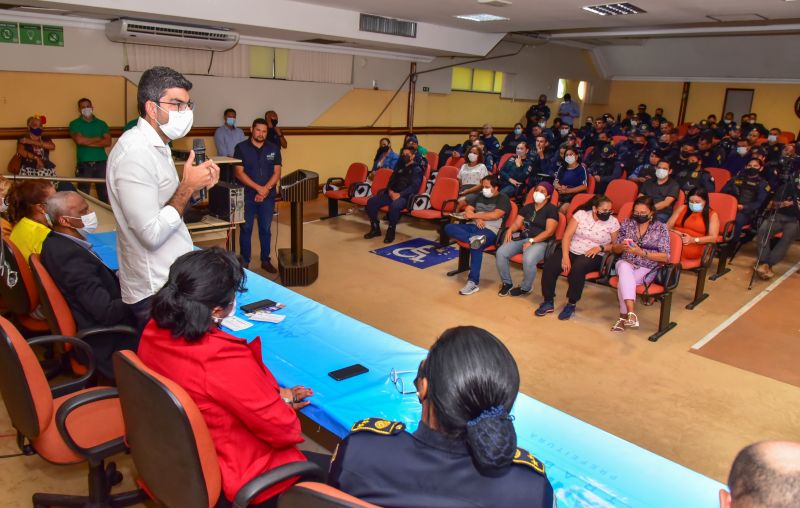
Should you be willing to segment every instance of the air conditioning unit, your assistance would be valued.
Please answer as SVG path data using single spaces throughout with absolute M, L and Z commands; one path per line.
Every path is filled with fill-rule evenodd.
M 207 27 L 156 22 L 123 18 L 112 21 L 107 24 L 105 30 L 106 35 L 111 41 L 124 43 L 150 45 L 218 51 L 224 51 L 232 48 L 239 42 L 239 34 L 231 30 Z

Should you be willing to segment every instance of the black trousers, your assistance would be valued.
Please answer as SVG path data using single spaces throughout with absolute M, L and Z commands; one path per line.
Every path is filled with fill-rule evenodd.
M 585 284 L 585 277 L 588 273 L 600 270 L 602 258 L 599 255 L 592 258 L 587 257 L 583 255 L 577 255 L 570 252 L 569 257 L 571 261 L 571 269 L 567 277 L 569 286 L 567 293 L 569 303 L 576 303 L 580 300 Z M 562 271 L 562 247 L 559 245 L 553 254 L 545 260 L 541 281 L 542 293 L 545 301 L 553 301 L 555 297 L 555 289 L 558 278 Z
M 95 161 L 93 162 L 82 162 L 77 164 L 76 175 L 78 177 L 91 178 L 106 178 L 106 165 L 107 161 Z M 94 184 L 96 187 L 98 199 L 104 202 L 108 203 L 108 197 L 106 184 L 96 183 L 98 184 L 86 183 L 79 183 L 78 188 L 85 193 L 90 193 L 91 187 Z
M 331 455 L 316 453 L 317 452 L 302 451 L 309 462 L 312 462 L 319 466 L 324 473 L 324 478 L 320 480 L 323 484 L 327 482 L 327 476 L 331 459 Z M 277 508 L 279 495 L 256 505 L 250 505 L 251 508 Z M 231 508 L 233 502 L 227 500 L 224 494 L 221 494 L 215 508 Z

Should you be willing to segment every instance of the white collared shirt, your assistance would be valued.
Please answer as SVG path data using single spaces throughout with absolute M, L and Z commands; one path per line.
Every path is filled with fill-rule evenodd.
M 136 303 L 156 293 L 166 282 L 170 266 L 177 257 L 192 250 L 193 246 L 189 232 L 177 210 L 167 204 L 178 187 L 179 181 L 169 146 L 165 144 L 152 126 L 140 117 L 137 125 L 124 133 L 116 143 L 109 156 L 107 168 L 107 185 L 110 200 L 117 224 L 117 248 L 119 260 L 119 276 L 123 302 L 130 304 Z

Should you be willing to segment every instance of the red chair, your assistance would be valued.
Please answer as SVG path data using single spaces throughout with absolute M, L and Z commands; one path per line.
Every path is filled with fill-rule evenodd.
M 590 146 L 588 147 L 587 147 L 583 154 L 582 160 L 583 159 L 585 161 L 587 157 L 591 156 L 590 155 L 594 150 L 594 146 Z
M 634 204 L 632 201 L 623 204 L 620 209 L 616 216 L 619 222 L 621 223 L 630 218 L 632 214 Z
M 595 194 L 596 192 L 596 180 L 592 175 L 588 175 L 588 171 L 587 174 L 587 188 L 586 193 Z
M 352 195 L 351 188 L 360 183 L 366 181 L 369 169 L 365 163 L 355 162 L 350 165 L 344 178 L 338 177 L 333 177 L 328 179 L 325 185 L 326 190 L 332 185 L 340 187 L 336 190 L 327 190 L 323 193 L 328 200 L 329 211 L 327 216 L 321 219 L 327 219 L 339 216 L 338 209 L 338 202 L 341 200 L 349 201 Z
M 624 135 L 616 135 L 612 137 L 612 143 L 615 147 L 616 146 L 621 143 L 628 140 L 628 136 Z
M 670 231 L 670 254 L 668 262 L 659 268 L 660 273 L 653 282 L 636 286 L 636 293 L 644 299 L 654 298 L 660 302 L 659 326 L 657 331 L 648 338 L 653 342 L 678 325 L 674 322 L 670 321 L 672 294 L 674 290 L 678 285 L 680 279 L 681 269 L 682 241 L 680 236 L 675 232 Z M 608 279 L 608 285 L 616 289 L 618 285 L 618 276 L 613 276 Z M 604 266 L 608 267 L 613 266 L 613 258 Z
M 508 160 L 511 157 L 515 155 L 515 153 L 507 153 L 502 155 L 497 165 L 498 171 L 500 171 Z
M 389 180 L 393 174 L 393 170 L 385 168 L 381 168 L 374 173 L 371 187 L 365 183 L 357 184 L 350 189 L 351 195 L 350 201 L 355 204 L 361 206 L 365 206 L 371 195 L 376 195 L 388 185 Z
M 692 310 L 709 296 L 704 290 L 709 267 L 713 260 L 716 250 L 716 244 L 706 244 L 703 254 L 700 259 L 689 259 L 681 258 L 681 266 L 683 271 L 690 271 L 696 274 L 697 278 L 693 300 L 685 306 L 687 309 Z
M 565 215 L 566 214 L 558 213 L 559 219 L 556 231 L 553 237 L 550 241 L 544 258 L 545 259 L 554 251 L 556 246 L 562 239 L 568 222 Z M 522 264 L 524 254 L 520 253 L 509 258 L 510 261 L 518 264 Z M 542 260 L 539 265 L 543 264 L 544 260 Z
M 782 133 L 778 135 L 778 143 L 785 144 L 783 145 L 788 144 L 793 142 L 795 138 L 793 133 L 789 132 L 782 132 Z
M 444 226 L 449 220 L 445 214 L 456 210 L 458 206 L 459 183 L 456 179 L 438 176 L 434 184 L 430 197 L 422 194 L 413 197 L 411 201 L 412 207 L 409 213 L 412 217 L 439 222 L 439 244 L 444 246 L 447 242 L 443 230 Z
M 460 169 L 463 165 L 465 161 L 464 157 L 460 157 L 450 156 L 445 163 L 445 166 L 452 166 Z
M 731 174 L 727 169 L 710 167 L 704 169 L 714 178 L 715 188 L 715 192 L 721 192 L 726 183 L 731 179 Z
M 428 188 L 428 182 L 432 170 L 430 164 L 425 170 L 421 183 L 414 197 L 422 195 L 426 195 L 429 193 Z M 408 213 L 411 205 L 412 200 L 406 201 L 406 207 L 400 213 Z M 381 211 L 385 213 L 389 211 L 389 206 L 388 205 L 381 207 Z
M 441 178 L 450 178 L 458 180 L 458 176 L 460 169 L 460 167 L 446 165 L 440 168 L 436 176 L 437 182 Z
M 457 241 L 455 242 L 459 247 L 458 267 L 454 270 L 447 273 L 448 276 L 453 276 L 466 271 L 470 270 L 470 247 L 468 243 Z M 509 228 L 516 219 L 518 212 L 518 208 L 515 202 L 511 200 L 511 209 L 506 218 L 501 229 L 499 231 L 497 237 L 499 241 L 505 233 L 505 230 Z M 491 253 L 497 250 L 497 244 L 486 246 L 483 252 L 486 253 Z
M 679 138 L 683 138 L 687 133 L 690 125 L 690 123 L 686 122 L 684 123 L 679 125 L 678 128 L 678 136 Z
M 634 201 L 638 195 L 638 185 L 633 181 L 622 179 L 616 179 L 611 181 L 606 189 L 605 195 L 611 200 L 613 213 L 618 214 L 622 205 L 626 203 Z
M 716 272 L 709 279 L 716 280 L 730 271 L 727 267 L 727 262 L 732 255 L 732 247 L 734 247 L 733 234 L 736 216 L 738 209 L 738 202 L 735 197 L 727 194 L 714 192 L 709 194 L 709 206 L 718 213 L 720 228 L 720 235 L 718 236 L 717 243 L 719 259 Z
M 574 196 L 572 200 L 569 204 L 566 215 L 567 221 L 571 220 L 573 215 L 577 209 L 581 207 L 593 199 L 595 196 L 594 194 L 586 193 L 579 193 Z
M 425 158 L 427 159 L 428 163 L 429 170 L 435 171 L 438 167 L 439 155 L 435 152 L 430 151 L 426 153 Z
M 7 237 L 3 237 L 3 244 L 5 261 L 8 265 L 6 273 L 2 273 L 6 280 L 0 286 L 0 293 L 7 308 L 18 325 L 29 335 L 40 335 L 51 331 L 49 324 L 44 320 L 39 319 L 30 314 L 39 306 L 40 301 L 39 296 L 29 264 L 17 247 Z

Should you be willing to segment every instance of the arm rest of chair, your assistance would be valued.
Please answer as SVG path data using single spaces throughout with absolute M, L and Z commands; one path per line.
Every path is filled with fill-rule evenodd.
M 458 199 L 448 199 L 442 202 L 441 210 L 442 218 L 445 218 L 445 213 L 452 213 L 458 210 Z M 450 210 L 448 210 L 448 205 L 452 205 Z
M 82 330 L 76 334 L 76 338 L 83 340 L 89 337 L 100 336 L 121 336 L 125 338 L 136 338 L 139 336 L 139 332 L 135 328 L 128 326 L 119 325 L 115 326 L 107 326 L 95 327 Z
M 78 445 L 70 434 L 66 422 L 71 413 L 83 406 L 111 398 L 118 398 L 119 394 L 116 388 L 106 388 L 82 393 L 68 399 L 60 407 L 56 413 L 55 422 L 60 434 L 69 448 L 77 454 L 88 459 L 105 458 L 127 450 L 124 440 L 124 435 L 89 448 L 84 448 Z
M 336 185 L 343 186 L 344 184 L 344 178 L 340 177 L 330 177 L 332 178 L 328 178 L 325 185 L 328 186 L 337 182 L 340 182 Z
M 610 252 L 606 252 L 601 254 L 602 258 L 600 272 L 600 280 L 607 281 L 611 277 L 611 273 L 619 257 L 618 255 Z
M 717 247 L 715 243 L 708 243 L 705 247 L 701 257 L 701 266 L 706 267 L 710 266 L 716 253 Z
M 733 233 L 735 228 L 735 221 L 730 221 L 723 226 L 721 234 L 724 244 L 732 240 Z
M 93 352 L 90 346 L 85 342 L 79 338 L 59 335 L 50 335 L 46 336 L 35 337 L 27 342 L 30 346 L 57 342 L 68 343 L 85 353 L 88 359 L 87 373 L 79 378 L 60 384 L 51 387 L 51 391 L 54 398 L 62 396 L 83 388 L 85 388 L 87 381 L 94 375 L 96 366 Z
M 667 283 L 665 289 L 670 292 L 677 288 L 680 278 L 682 271 L 682 266 L 679 264 L 669 264 L 664 267 L 667 269 L 666 281 Z
M 317 465 L 311 462 L 292 462 L 266 472 L 254 478 L 245 484 L 237 493 L 232 504 L 233 508 L 246 508 L 254 498 L 267 488 L 287 479 L 298 476 L 300 480 L 309 480 L 316 481 L 322 479 L 323 473 Z

